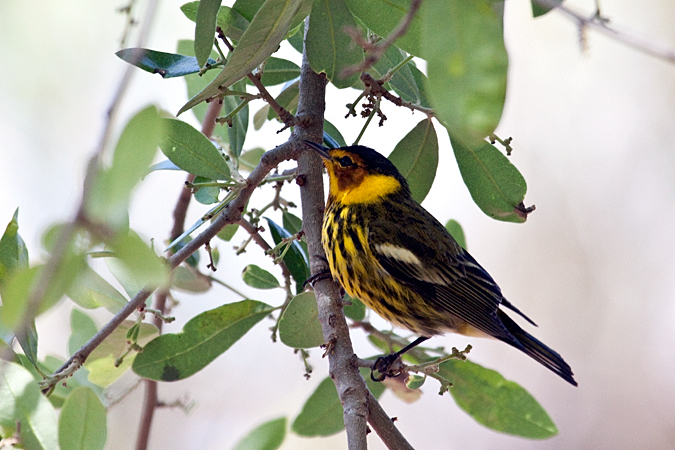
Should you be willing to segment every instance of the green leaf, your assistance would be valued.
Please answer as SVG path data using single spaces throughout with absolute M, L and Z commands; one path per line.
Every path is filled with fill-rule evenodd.
M 287 60 L 274 57 L 270 57 L 267 61 L 265 65 L 263 74 L 261 78 L 262 83 L 266 86 L 271 86 L 280 84 L 294 79 L 300 76 L 300 67 L 296 64 Z
M 26 357 L 34 367 L 38 368 L 38 336 L 34 319 L 26 328 L 24 333 L 17 334 L 16 338 Z
M 124 359 L 117 368 L 115 365 L 116 360 L 127 352 L 128 346 L 127 334 L 132 327 L 136 326 L 137 322 L 130 320 L 126 320 L 107 337 L 90 355 L 84 363 L 84 368 L 89 370 L 88 381 L 102 387 L 108 387 L 128 370 L 137 356 L 137 352 L 132 352 L 125 356 Z M 138 345 L 142 346 L 146 344 L 158 334 L 158 330 L 154 325 L 146 323 L 141 323 L 139 329 L 137 339 Z
M 260 163 L 262 156 L 266 151 L 262 148 L 258 147 L 242 153 L 239 158 L 239 162 L 240 164 L 239 168 L 244 170 L 251 171 Z
M 306 251 L 297 240 L 292 242 L 283 259 L 297 285 L 297 293 L 301 292 L 303 284 L 310 276 L 309 262 L 307 256 Z M 285 238 L 291 237 L 291 233 L 268 218 L 266 218 L 274 241 L 277 245 Z
M 407 388 L 412 390 L 421 388 L 426 380 L 425 376 L 416 375 L 412 374 L 414 375 L 409 375 L 407 380 L 406 382 L 406 386 Z
M 0 361 L 0 426 L 3 430 L 3 437 L 12 435 L 15 430 L 17 421 L 21 423 L 20 436 L 23 447 L 27 449 L 46 450 L 59 450 L 58 437 L 57 418 L 53 407 L 40 391 L 31 373 L 16 363 Z
M 114 251 L 115 256 L 122 264 L 126 270 L 125 274 L 130 282 L 118 279 L 132 299 L 144 286 L 160 286 L 168 279 L 168 269 L 163 260 L 156 255 L 153 249 L 147 246 L 143 240 L 134 232 L 130 230 L 127 234 L 120 235 L 105 248 Z M 109 261 L 107 261 L 109 269 L 111 266 Z
M 190 125 L 177 119 L 162 119 L 165 125 L 165 133 L 159 144 L 162 151 L 170 160 L 187 172 L 210 179 L 221 180 L 230 180 L 230 169 L 223 157 L 207 137 Z
M 463 229 L 460 224 L 456 220 L 450 219 L 445 226 L 446 229 L 457 242 L 460 246 L 466 250 L 468 250 L 465 235 Z
M 363 60 L 363 50 L 354 44 L 352 38 L 345 33 L 345 28 L 359 29 L 353 17 L 344 0 L 314 0 L 309 27 L 306 38 L 306 51 L 308 60 L 313 70 L 318 73 L 325 72 L 328 79 L 339 89 L 350 87 L 358 80 L 359 73 L 355 73 L 345 78 L 341 75 L 344 69 L 360 64 Z
M 295 296 L 288 305 L 280 319 L 279 324 L 279 335 L 281 342 L 290 347 L 295 348 L 308 348 L 317 347 L 323 344 L 324 340 L 321 325 L 318 319 L 318 310 L 316 298 L 313 292 L 305 292 Z
M 343 408 L 333 381 L 328 377 L 323 380 L 305 403 L 300 413 L 293 422 L 291 426 L 292 431 L 301 436 L 309 437 L 324 436 L 329 436 L 338 432 L 344 429 L 344 415 Z M 361 375 L 366 379 L 366 384 L 375 398 L 379 398 L 386 388 L 383 383 L 371 382 L 368 369 L 360 369 Z
M 547 6 L 546 6 L 535 0 L 532 0 L 531 2 L 533 17 L 536 18 L 546 14 L 554 8 Z M 562 4 L 563 0 L 554 0 L 557 4 Z
M 283 417 L 266 422 L 255 428 L 240 440 L 232 450 L 275 450 L 279 448 L 285 439 L 287 419 Z
M 250 300 L 245 300 L 240 302 L 228 304 L 200 314 L 187 322 L 180 334 L 163 334 L 145 346 L 143 352 L 136 357 L 133 366 L 134 372 L 143 377 L 159 381 L 173 381 L 189 377 L 203 368 L 228 349 L 251 328 L 275 309 L 261 302 Z
M 151 73 L 156 73 L 165 78 L 181 77 L 190 74 L 200 72 L 200 66 L 197 61 L 197 58 L 180 54 L 167 53 L 143 48 L 126 48 L 115 53 L 120 59 L 141 69 Z M 209 57 L 208 64 L 215 64 L 217 61 Z
M 288 37 L 288 41 L 295 50 L 302 54 L 303 53 L 304 41 L 304 32 L 300 31 Z
M 179 114 L 208 99 L 221 93 L 223 88 L 227 88 L 241 79 L 268 58 L 277 49 L 279 44 L 285 37 L 290 28 L 292 20 L 302 4 L 302 0 L 266 0 L 243 35 L 237 46 L 230 56 L 226 65 L 214 80 L 201 92 L 188 101 L 180 110 Z M 236 3 L 234 9 L 237 10 Z
M 415 81 L 419 91 L 420 99 L 420 106 L 427 108 L 431 108 L 432 107 L 427 88 L 428 83 L 428 79 L 425 74 L 420 71 L 414 64 L 409 64 L 408 67 Z
M 397 70 L 389 82 L 384 86 L 388 89 L 393 88 L 396 93 L 404 100 L 414 103 L 420 103 L 420 95 L 418 86 L 410 70 L 411 63 L 409 62 Z M 390 70 L 403 61 L 406 56 L 396 46 L 390 46 L 373 67 L 382 77 Z
M 247 132 L 249 117 L 249 107 L 247 103 L 232 119 L 232 125 L 228 130 L 228 135 L 231 152 L 237 158 L 241 153 Z M 242 101 L 237 96 L 227 96 L 223 98 L 224 112 L 226 115 L 235 110 Z M 232 85 L 233 90 L 246 92 L 246 80 L 241 80 Z
M 413 198 L 420 203 L 424 200 L 432 186 L 435 177 L 438 164 L 438 139 L 431 119 L 425 119 L 418 123 L 396 146 L 388 158 L 398 169 L 408 182 Z
M 208 205 L 216 203 L 219 201 L 220 188 L 216 186 L 210 186 L 208 187 L 199 187 L 197 191 L 194 194 L 195 200 L 202 204 Z M 215 180 L 199 176 L 196 176 L 193 182 L 195 184 L 199 183 L 203 183 L 214 182 Z
M 430 0 L 423 4 L 421 13 L 424 20 L 424 42 L 427 59 L 428 90 L 437 115 L 454 134 L 469 142 L 478 140 L 492 133 L 499 123 L 504 105 L 507 80 L 508 58 L 504 44 L 501 15 L 493 9 L 493 3 L 489 0 Z
M 283 228 L 292 234 L 298 234 L 302 229 L 302 221 L 303 220 L 286 210 L 282 211 L 282 220 Z
M 172 277 L 172 287 L 187 292 L 198 293 L 207 292 L 211 287 L 212 283 L 210 278 L 202 274 L 190 266 L 180 265 L 173 270 Z
M 321 382 L 305 403 L 300 413 L 293 422 L 291 426 L 292 431 L 301 436 L 307 437 L 326 436 L 330 436 L 344 429 L 344 415 L 341 403 L 339 398 L 333 381 L 329 377 L 325 377 Z
M 212 69 L 199 76 L 195 74 L 184 77 L 187 89 L 188 98 L 192 97 L 203 90 L 220 73 L 220 69 Z M 194 44 L 192 40 L 178 40 L 177 52 L 181 54 L 190 55 L 194 55 Z M 204 122 L 207 110 L 210 105 L 203 103 L 196 106 L 191 110 L 200 123 Z M 212 137 L 217 138 L 223 143 L 228 142 L 228 127 L 220 125 L 215 127 Z M 212 52 L 212 57 L 218 57 L 216 52 Z
M 118 228 L 126 225 L 127 210 L 132 190 L 136 185 L 146 174 L 156 153 L 158 144 L 163 133 L 164 122 L 160 120 L 158 112 L 154 106 L 150 106 L 137 113 L 126 125 L 117 143 L 114 153 L 111 167 L 98 173 L 91 194 L 88 198 L 87 209 L 91 215 L 99 221 Z
M 452 147 L 463 179 L 474 201 L 485 214 L 497 220 L 520 223 L 525 222 L 527 216 L 521 212 L 521 207 L 527 188 L 526 181 L 514 165 L 494 146 L 484 141 L 469 145 L 450 134 Z
M 265 0 L 236 0 L 232 8 L 242 15 L 245 18 L 249 21 L 253 20 L 254 17 L 258 12 L 262 6 L 265 2 Z
M 450 392 L 459 406 L 480 423 L 494 430 L 533 439 L 543 439 L 551 437 L 557 434 L 558 430 L 545 411 L 533 397 L 524 389 L 514 382 L 506 380 L 497 372 L 468 361 L 451 360 L 440 364 L 438 375 L 453 383 Z
M 61 449 L 76 450 L 103 450 L 107 439 L 107 420 L 106 409 L 97 396 L 92 390 L 86 387 L 80 387 L 69 394 L 64 403 L 59 416 L 59 442 Z
M 331 123 L 327 120 L 324 120 L 324 124 L 323 128 L 325 133 L 326 133 L 337 142 L 340 147 L 346 147 L 347 145 L 343 137 L 338 129 Z
M 152 165 L 148 170 L 148 174 L 155 171 L 164 170 L 169 170 L 178 171 L 183 170 L 168 159 Z
M 100 307 L 104 307 L 112 313 L 116 313 L 127 303 L 127 299 L 115 288 L 102 277 L 87 265 L 83 269 L 78 276 L 75 281 L 66 292 L 66 295 L 77 304 L 86 309 L 94 309 Z
M 347 306 L 344 306 L 344 312 L 345 316 L 353 320 L 358 321 L 362 321 L 365 317 L 366 308 L 364 304 L 357 298 L 352 297 L 347 294 L 346 293 L 343 300 L 347 302 L 351 302 L 351 305 Z
M 220 6 L 216 19 L 216 25 L 222 29 L 226 36 L 238 42 L 249 24 L 249 21 L 236 11 L 226 6 Z M 199 4 L 199 0 L 184 4 L 180 7 L 185 16 L 192 21 L 196 21 L 197 15 L 197 8 Z
M 269 104 L 265 104 L 264 106 L 257 111 L 254 115 L 253 119 L 254 129 L 257 131 L 261 129 L 264 124 L 268 119 L 267 119 L 270 112 L 271 108 Z
M 247 266 L 242 273 L 243 282 L 250 286 L 259 289 L 271 289 L 280 287 L 280 284 L 276 277 L 267 271 L 255 265 L 252 264 Z
M 83 312 L 77 309 L 72 309 L 70 318 L 71 334 L 68 343 L 68 351 L 71 356 L 76 352 L 92 337 L 97 333 L 98 328 L 93 319 Z
M 384 37 L 389 36 L 399 23 L 407 14 L 410 7 L 411 0 L 347 0 L 347 4 L 353 15 L 362 21 L 367 27 L 378 35 Z M 407 52 L 416 56 L 425 57 L 424 49 L 421 43 L 422 22 L 419 12 L 413 19 L 404 35 L 395 40 L 394 44 Z
M 227 242 L 229 242 L 235 234 L 239 227 L 239 225 L 237 224 L 229 224 L 224 227 L 217 235 L 217 237 Z
M 17 208 L 14 213 L 12 218 L 8 224 L 3 235 L 0 239 L 0 285 L 9 273 L 16 269 L 28 269 L 28 254 L 26 246 L 18 231 L 19 227 L 18 222 L 18 213 L 19 209 Z
M 296 112 L 298 104 L 299 96 L 299 80 L 287 86 L 277 97 L 276 100 L 279 105 L 288 111 L 292 114 Z M 267 119 L 270 120 L 275 119 L 280 120 L 274 110 L 270 108 L 268 111 Z
M 194 48 L 197 60 L 200 67 L 204 66 L 213 48 L 214 44 L 216 25 L 216 17 L 222 0 L 201 0 L 197 7 Z

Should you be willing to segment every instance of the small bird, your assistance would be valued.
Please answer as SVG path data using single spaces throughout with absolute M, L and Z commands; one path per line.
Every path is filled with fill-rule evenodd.
M 522 351 L 573 385 L 577 385 L 570 367 L 559 354 L 525 331 L 499 307 L 508 308 L 536 326 L 532 321 L 507 300 L 494 280 L 472 256 L 458 244 L 441 223 L 412 198 L 407 181 L 389 160 L 371 148 L 360 145 L 330 149 L 309 141 L 304 141 L 322 157 L 329 176 L 329 193 L 322 226 L 322 242 L 333 278 L 337 279 L 350 296 L 357 298 L 389 322 L 418 334 L 419 338 L 400 351 L 380 358 L 375 365 L 375 370 L 385 375 L 375 381 L 383 380 L 390 366 L 401 354 L 429 338 L 449 331 L 469 336 L 496 338 Z

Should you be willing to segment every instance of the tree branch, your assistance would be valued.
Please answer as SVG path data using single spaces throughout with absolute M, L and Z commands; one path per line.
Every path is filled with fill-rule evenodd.
M 597 13 L 589 18 L 554 0 L 534 0 L 540 5 L 548 8 L 555 9 L 566 15 L 573 21 L 577 23 L 581 32 L 587 27 L 592 28 L 643 53 L 657 57 L 670 63 L 675 63 L 675 50 L 659 43 L 649 41 L 626 32 L 620 31 L 613 27 L 608 25 L 608 21 L 601 18 Z
M 296 159 L 301 149 L 305 149 L 303 144 L 298 143 L 294 140 L 290 140 L 280 146 L 264 154 L 259 165 L 254 169 L 246 180 L 246 186 L 240 191 L 240 195 L 231 202 L 217 218 L 213 221 L 211 225 L 167 260 L 169 268 L 173 269 L 183 262 L 193 253 L 212 239 L 224 226 L 237 222 L 254 190 L 270 171 L 283 161 L 291 159 Z M 130 315 L 143 304 L 156 288 L 155 286 L 146 286 L 109 321 L 106 325 L 66 362 L 41 384 L 43 388 L 49 388 L 81 366 L 94 349 L 108 336 Z

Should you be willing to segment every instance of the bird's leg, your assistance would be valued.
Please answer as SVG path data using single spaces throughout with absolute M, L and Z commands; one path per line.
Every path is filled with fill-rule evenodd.
M 374 381 L 379 382 L 383 381 L 387 376 L 392 377 L 397 374 L 390 373 L 389 367 L 403 354 L 425 341 L 430 337 L 420 336 L 416 340 L 397 352 L 378 357 L 374 364 L 373 368 L 371 371 L 371 379 Z M 380 377 L 374 377 L 374 371 L 378 371 L 381 375 Z

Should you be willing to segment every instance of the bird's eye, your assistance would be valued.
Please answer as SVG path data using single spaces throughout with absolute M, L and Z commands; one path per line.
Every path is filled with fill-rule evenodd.
M 339 164 L 343 167 L 349 167 L 354 165 L 354 163 L 352 159 L 348 156 L 344 156 L 338 159 Z

